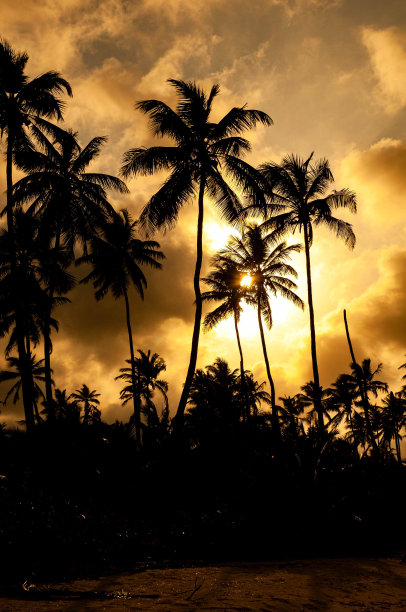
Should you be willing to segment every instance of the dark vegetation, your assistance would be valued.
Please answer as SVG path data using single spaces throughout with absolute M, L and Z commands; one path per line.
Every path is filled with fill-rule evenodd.
M 0 331 L 5 340 L 6 368 L 0 372 L 4 401 L 22 404 L 25 416 L 19 428 L 0 428 L 0 522 L 1 576 L 3 580 L 100 572 L 151 560 L 272 558 L 278 556 L 329 554 L 370 554 L 404 547 L 405 472 L 400 444 L 406 423 L 406 386 L 392 393 L 369 358 L 357 363 L 346 320 L 350 367 L 328 388 L 320 387 L 311 278 L 310 252 L 315 228 L 324 224 L 353 248 L 356 239 L 351 225 L 334 216 L 340 206 L 356 212 L 356 197 L 349 189 L 327 192 L 333 178 L 328 162 L 288 156 L 280 164 L 268 163 L 253 169 L 241 156 L 251 148 L 243 133 L 259 124 L 272 125 L 268 114 L 242 107 L 232 109 L 217 123 L 210 122 L 210 109 L 220 89 L 215 85 L 208 96 L 193 83 L 170 80 L 180 99 L 175 111 L 157 99 L 140 102 L 137 107 L 149 116 L 154 134 L 172 138 L 174 146 L 130 149 L 124 156 L 122 177 L 168 170 L 169 176 L 135 221 L 127 210 L 116 211 L 109 200 L 109 192 L 128 192 L 125 183 L 115 176 L 91 172 L 89 168 L 107 139 L 97 136 L 82 148 L 76 134 L 51 121 L 62 119 L 63 93 L 71 94 L 70 85 L 54 71 L 29 80 L 25 72 L 27 56 L 0 42 L 0 125 L 6 160 L 7 199 L 0 239 Z M 189 367 L 176 415 L 170 419 L 164 359 L 155 353 L 135 348 L 128 288 L 133 285 L 142 299 L 147 283 L 145 267 L 161 268 L 164 257 L 157 242 L 143 239 L 141 233 L 175 225 L 180 208 L 192 198 L 198 201 L 197 253 L 194 283 L 196 310 Z M 123 302 L 130 350 L 117 377 L 123 384 L 120 401 L 133 405 L 130 422 L 103 423 L 100 393 L 85 384 L 74 392 L 56 388 L 52 370 L 52 337 L 59 330 L 56 314 L 76 282 L 92 282 L 97 300 L 110 292 Z M 266 340 L 266 328 L 272 328 L 272 297 L 280 294 L 302 308 L 306 305 L 296 293 L 296 273 L 289 256 L 301 250 L 301 244 L 286 242 L 294 229 L 304 234 L 313 378 L 293 397 L 278 397 Z M 203 370 L 195 369 L 204 302 L 213 307 L 202 321 L 208 330 L 228 316 L 233 317 L 240 358 L 239 370 L 233 370 L 221 357 Z M 242 224 L 248 215 L 258 217 L 213 258 L 211 272 L 201 280 L 203 212 L 207 195 L 229 222 Z M 238 326 L 244 301 L 256 309 L 268 382 L 258 382 L 246 368 Z M 20 168 L 24 177 L 14 183 L 13 167 Z

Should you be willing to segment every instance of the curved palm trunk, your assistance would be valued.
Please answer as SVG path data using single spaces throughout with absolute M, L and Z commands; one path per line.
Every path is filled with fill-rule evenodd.
M 271 394 L 272 423 L 273 429 L 278 440 L 280 439 L 280 428 L 277 408 L 276 405 L 276 398 L 275 387 L 271 373 L 269 363 L 266 346 L 263 328 L 260 305 L 259 300 L 258 302 L 257 309 L 260 334 L 263 352 L 266 368 L 268 378 L 270 386 Z
M 247 400 L 247 395 L 246 390 L 244 365 L 242 348 L 240 338 L 237 319 L 237 315 L 234 309 L 234 323 L 237 341 L 240 357 L 240 369 L 241 387 L 241 391 L 243 406 L 242 415 L 245 420 L 249 420 L 250 412 Z
M 184 419 L 184 414 L 191 387 L 196 366 L 202 313 L 202 302 L 200 286 L 200 274 L 202 265 L 203 251 L 202 241 L 203 237 L 204 200 L 205 180 L 205 176 L 201 176 L 198 200 L 197 250 L 194 278 L 195 306 L 195 317 L 190 358 L 187 374 L 174 421 L 174 424 L 179 433 L 183 429 Z
M 361 379 L 359 374 L 360 368 L 356 360 L 352 344 L 350 337 L 347 319 L 346 315 L 346 311 L 344 308 L 343 314 L 347 340 L 352 361 L 355 367 L 355 372 L 360 393 L 365 415 L 365 421 L 367 432 L 368 437 L 375 451 L 377 452 L 379 451 L 374 434 L 373 433 L 370 419 L 369 408 L 369 403 L 367 394 L 365 390 L 363 382 Z
M 304 224 L 304 236 L 305 246 L 306 264 L 307 282 L 308 300 L 310 323 L 311 345 L 312 366 L 313 370 L 313 377 L 315 385 L 315 406 L 318 416 L 319 431 L 322 437 L 325 433 L 324 424 L 323 411 L 321 403 L 320 390 L 320 384 L 316 348 L 316 341 L 314 313 L 312 294 L 311 268 L 310 263 L 310 248 L 307 224 Z
M 140 403 L 138 395 L 138 386 L 136 381 L 135 370 L 135 363 L 133 341 L 131 324 L 130 317 L 130 313 L 128 296 L 126 291 L 124 291 L 124 295 L 126 308 L 126 317 L 129 340 L 130 351 L 131 365 L 131 375 L 133 390 L 133 404 L 134 416 L 136 432 L 136 440 L 138 445 L 142 444 L 141 443 L 140 411 Z
M 11 130 L 9 130 L 7 142 L 6 167 L 7 198 L 6 202 L 7 214 L 7 221 L 10 249 L 10 262 L 11 270 L 13 299 L 14 303 L 15 319 L 18 353 L 21 366 L 21 371 L 22 391 L 25 419 L 27 431 L 32 431 L 34 427 L 33 398 L 31 368 L 30 357 L 27 353 L 25 344 L 24 321 L 23 312 L 20 295 L 19 280 L 17 276 L 17 265 L 14 232 L 13 200 L 12 189 L 13 191 L 12 169 L 12 155 L 14 143 L 14 138 Z

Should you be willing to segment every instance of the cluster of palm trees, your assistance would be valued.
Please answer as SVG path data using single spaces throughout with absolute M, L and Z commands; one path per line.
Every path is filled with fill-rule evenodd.
M 364 359 L 361 365 L 351 364 L 352 374 L 341 374 L 329 388 L 318 388 L 322 404 L 322 410 L 327 423 L 326 427 L 330 438 L 336 436 L 340 430 L 344 432 L 344 437 L 352 446 L 356 457 L 361 448 L 361 455 L 374 450 L 391 455 L 393 445 L 398 462 L 402 461 L 400 445 L 406 423 L 406 384 L 396 393 L 390 392 L 386 382 L 376 379 L 382 369 L 381 363 L 374 370 L 369 359 Z M 315 429 L 315 387 L 312 381 L 301 387 L 301 392 L 293 396 L 281 396 L 281 422 L 288 427 L 290 435 L 297 436 L 308 434 L 309 430 Z M 369 409 L 365 411 L 365 399 Z M 369 413 L 370 425 L 366 424 Z M 361 377 L 362 388 L 358 385 Z
M 288 244 L 289 234 L 303 232 L 313 374 L 312 398 L 320 437 L 324 436 L 326 414 L 318 370 L 310 256 L 315 227 L 326 225 L 351 248 L 356 244 L 352 225 L 336 217 L 335 210 L 342 207 L 356 213 L 356 197 L 350 190 L 328 191 L 334 179 L 328 161 L 287 155 L 280 164 L 270 162 L 254 168 L 242 158 L 251 148 L 243 134 L 258 125 L 271 126 L 273 122 L 266 112 L 235 106 L 215 123 L 210 114 L 220 86 L 214 85 L 208 94 L 192 82 L 169 79 L 179 98 L 175 110 L 161 100 L 143 100 L 136 107 L 148 116 L 154 136 L 172 139 L 173 145 L 132 148 L 124 154 L 121 172 L 123 179 L 168 170 L 166 181 L 147 203 L 136 221 L 127 210 L 116 211 L 109 199 L 109 192 L 128 193 L 125 183 L 116 176 L 92 172 L 88 169 L 106 142 L 106 137 L 95 137 L 83 148 L 76 133 L 50 121 L 62 121 L 64 106 L 62 94 L 73 95 L 69 83 L 53 70 L 30 80 L 26 74 L 27 54 L 17 52 L 4 40 L 0 42 L 0 129 L 6 152 L 6 228 L 0 233 L 0 334 L 9 336 L 5 355 L 18 374 L 18 399 L 21 388 L 27 430 L 33 429 L 42 393 L 47 420 L 56 420 L 57 405 L 51 366 L 52 333 L 59 329 L 54 310 L 68 301 L 67 295 L 77 281 L 73 273 L 73 263 L 87 265 L 87 274 L 79 282 L 92 282 L 98 301 L 110 291 L 115 299 L 124 299 L 130 358 L 118 377 L 126 382 L 121 394 L 122 403 L 132 402 L 137 441 L 141 440 L 142 414 L 150 427 L 159 418 L 152 398 L 156 391 L 162 395 L 165 415 L 168 411 L 167 383 L 159 378 L 166 365 L 156 353 L 135 352 L 129 289 L 132 285 L 142 299 L 148 282 L 141 267 L 161 268 L 164 256 L 157 241 L 139 239 L 138 230 L 147 233 L 175 226 L 182 206 L 195 198 L 197 202 L 196 262 L 194 276 L 195 316 L 188 370 L 173 424 L 181 432 L 187 406 L 195 394 L 199 379 L 206 375 L 196 367 L 204 301 L 220 302 L 203 320 L 209 329 L 228 316 L 233 315 L 240 357 L 240 374 L 235 376 L 242 403 L 241 418 L 247 418 L 260 401 L 270 404 L 274 433 L 280 436 L 280 417 L 263 324 L 272 327 L 271 297 L 279 294 L 304 309 L 304 301 L 296 294 L 296 271 L 289 262 L 291 255 L 303 249 L 299 243 Z M 255 307 L 270 390 L 269 397 L 245 370 L 238 325 L 243 301 Z M 212 260 L 212 271 L 202 280 L 204 211 L 207 199 L 216 206 L 223 219 L 241 230 Z M 357 388 L 363 399 L 365 419 L 370 422 L 363 374 L 357 373 Z M 32 349 L 42 344 L 44 357 L 37 362 Z M 23 170 L 24 177 L 13 182 L 13 167 Z M 378 443 L 368 424 L 370 443 Z M 209 286 L 206 292 L 201 290 L 201 280 Z M 11 375 L 3 373 L 3 380 L 14 380 Z M 250 279 L 244 286 L 240 283 L 244 277 Z M 86 419 L 90 418 L 89 407 L 85 408 Z M 246 222 L 255 215 L 257 222 Z

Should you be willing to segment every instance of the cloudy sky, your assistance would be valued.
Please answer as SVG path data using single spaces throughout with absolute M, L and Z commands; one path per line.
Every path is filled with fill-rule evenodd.
M 123 153 L 130 148 L 153 144 L 146 117 L 134 109 L 135 101 L 156 97 L 174 106 L 176 99 L 167 78 L 197 81 L 205 89 L 218 82 L 222 88 L 213 111 L 215 120 L 225 114 L 230 107 L 244 104 L 267 112 L 274 120 L 273 128 L 258 128 L 248 135 L 253 146 L 248 162 L 279 161 L 286 153 L 328 158 L 339 189 L 346 186 L 357 193 L 358 214 L 351 219 L 358 241 L 353 252 L 323 229 L 317 233 L 311 250 L 321 383 L 326 386 L 347 369 L 350 360 L 345 341 L 341 310 L 346 307 L 357 357 L 385 363 L 382 376 L 396 391 L 401 384 L 398 366 L 405 361 L 406 345 L 406 206 L 406 5 L 404 0 L 260 0 L 78 0 L 17 0 L 2 4 L 1 35 L 17 49 L 29 52 L 28 74 L 33 77 L 46 70 L 58 70 L 72 85 L 74 96 L 66 108 L 65 125 L 77 131 L 83 146 L 94 136 L 107 135 L 109 140 L 93 169 L 117 175 Z M 132 295 L 135 346 L 158 353 L 166 360 L 172 412 L 176 407 L 187 366 L 194 315 L 192 282 L 195 252 L 196 207 L 192 202 L 182 213 L 174 230 L 156 237 L 167 257 L 162 271 L 148 273 L 148 288 L 144 302 Z M 105 419 L 127 418 L 131 408 L 122 408 L 118 400 L 120 385 L 113 380 L 128 357 L 124 304 L 109 297 L 96 303 L 90 286 L 80 286 L 70 294 L 72 303 L 58 311 L 61 329 L 54 343 L 53 367 L 57 386 L 72 391 L 84 383 L 101 393 Z M 277 394 L 294 393 L 311 378 L 308 315 L 277 299 L 274 303 L 274 328 L 266 335 Z M 201 336 L 198 364 L 201 368 L 222 355 L 237 369 L 238 358 L 231 320 Z M 111 198 L 116 208 L 126 207 L 136 216 L 164 179 L 165 175 L 129 180 L 130 196 Z M 247 310 L 240 326 L 246 363 L 261 381 L 265 379 L 255 316 Z M 210 255 L 226 242 L 229 229 L 207 201 L 204 271 L 208 272 Z M 297 255 L 294 264 L 299 273 L 299 294 L 305 299 L 304 253 Z M 13 407 L 3 408 L 2 420 L 13 418 Z

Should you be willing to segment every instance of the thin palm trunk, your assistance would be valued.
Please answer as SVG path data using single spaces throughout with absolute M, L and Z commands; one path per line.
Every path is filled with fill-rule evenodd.
M 311 352 L 312 360 L 313 376 L 315 387 L 315 395 L 314 400 L 315 406 L 318 416 L 318 423 L 320 434 L 324 436 L 324 421 L 320 393 L 320 383 L 317 359 L 315 325 L 312 292 L 311 270 L 310 259 L 310 246 L 309 242 L 308 229 L 306 224 L 304 224 L 304 236 L 305 246 L 306 264 L 307 282 L 308 300 L 310 324 L 311 344 Z
M 359 373 L 360 371 L 360 367 L 356 361 L 354 352 L 349 332 L 348 324 L 346 315 L 346 311 L 344 308 L 343 314 L 347 340 L 352 361 L 354 365 L 354 369 L 358 385 L 362 403 L 364 408 L 365 417 L 365 421 L 368 437 L 375 451 L 377 452 L 379 451 L 374 434 L 373 433 L 370 419 L 369 408 L 369 402 L 367 393 L 364 387 L 364 385 Z
M 129 341 L 130 350 L 131 366 L 131 375 L 133 391 L 133 406 L 135 423 L 136 435 L 136 439 L 139 446 L 141 442 L 140 411 L 140 404 L 138 394 L 138 386 L 136 382 L 134 350 L 132 332 L 130 317 L 130 312 L 128 296 L 127 291 L 124 291 L 124 295 L 126 308 L 126 317 Z
M 10 260 L 12 284 L 12 298 L 14 302 L 15 320 L 18 353 L 21 366 L 21 373 L 22 391 L 25 419 L 27 431 L 31 431 L 34 427 L 33 398 L 31 379 L 31 365 L 29 361 L 30 357 L 27 353 L 25 343 L 24 323 L 22 311 L 22 306 L 20 297 L 21 293 L 21 289 L 17 275 L 17 264 L 15 246 L 14 227 L 13 204 L 13 183 L 12 174 L 13 152 L 14 140 L 11 128 L 8 134 L 7 144 L 6 165 L 7 195 L 7 221 L 10 250 Z
M 247 421 L 249 418 L 249 408 L 247 400 L 247 395 L 246 391 L 244 366 L 243 355 L 239 332 L 236 312 L 234 310 L 234 322 L 237 341 L 240 357 L 240 368 L 241 388 L 241 392 L 243 407 L 243 416 Z
M 49 421 L 54 422 L 55 420 L 55 410 L 53 398 L 51 367 L 51 355 L 52 351 L 50 335 L 51 334 L 50 325 L 52 302 L 54 295 L 54 286 L 51 279 L 48 296 L 49 302 L 49 307 L 46 316 L 43 333 L 44 341 L 44 364 L 45 372 L 44 370 L 45 382 L 45 392 L 47 411 L 47 417 Z M 58 229 L 55 239 L 55 252 L 57 253 L 60 243 L 60 232 Z
M 174 423 L 178 431 L 183 430 L 184 414 L 196 367 L 200 332 L 202 311 L 202 301 L 200 285 L 200 277 L 203 255 L 203 234 L 204 202 L 205 176 L 202 176 L 200 182 L 198 201 L 197 249 L 197 253 L 194 277 L 195 307 L 195 318 L 190 358 L 189 365 L 185 382 L 180 399 Z
M 275 387 L 273 379 L 271 374 L 268 357 L 266 346 L 264 333 L 262 321 L 260 304 L 258 299 L 257 311 L 258 313 L 258 320 L 261 340 L 266 369 L 268 380 L 270 385 L 271 395 L 272 423 L 273 429 L 278 440 L 280 437 L 280 429 L 279 422 L 278 413 L 276 405 L 276 398 Z

